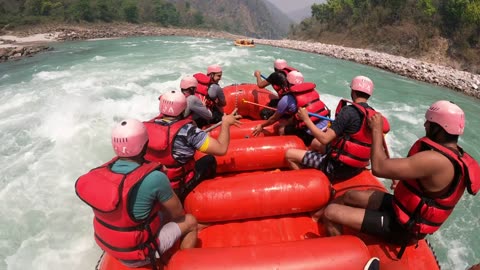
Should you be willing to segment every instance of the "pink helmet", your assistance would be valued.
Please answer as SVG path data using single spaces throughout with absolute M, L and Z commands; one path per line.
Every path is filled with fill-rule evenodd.
M 187 103 L 186 98 L 180 91 L 171 90 L 161 96 L 160 101 L 159 109 L 162 114 L 169 116 L 177 116 L 181 114 L 185 109 L 187 107 Z
M 301 73 L 297 71 L 292 71 L 288 73 L 287 77 L 287 81 L 292 85 L 300 84 L 304 82 L 304 78 L 302 74 L 303 73 Z
M 282 59 L 276 59 L 274 62 L 274 68 L 277 69 L 281 70 L 287 67 L 288 66 L 286 60 Z
M 207 71 L 207 75 L 211 73 L 218 73 L 222 72 L 222 69 L 220 65 L 216 64 L 208 66 Z
M 367 77 L 363 76 L 357 76 L 352 79 L 350 86 L 351 89 L 357 91 L 365 93 L 371 96 L 373 94 L 374 86 L 372 80 Z
M 183 78 L 182 79 L 180 83 L 180 88 L 183 89 L 187 89 L 191 87 L 197 87 L 198 83 L 197 79 L 192 76 L 188 76 Z
M 465 125 L 465 118 L 463 110 L 458 106 L 452 102 L 443 100 L 436 102 L 432 104 L 426 112 L 425 115 L 426 120 L 431 122 L 436 123 L 442 127 L 446 132 L 452 135 L 459 135 L 463 134 L 464 129 Z
M 113 128 L 111 138 L 112 145 L 117 156 L 122 157 L 132 157 L 136 156 L 140 154 L 148 140 L 148 135 L 147 130 L 143 123 L 135 119 L 128 119 L 122 121 Z

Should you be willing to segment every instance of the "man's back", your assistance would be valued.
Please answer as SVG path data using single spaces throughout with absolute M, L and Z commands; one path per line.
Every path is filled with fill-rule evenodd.
M 170 182 L 164 173 L 157 171 L 153 171 L 138 185 L 132 188 L 130 197 L 135 199 L 129 202 L 129 209 L 132 209 L 133 216 L 138 220 L 142 220 L 146 218 L 150 215 L 153 206 L 157 201 L 162 203 L 168 200 L 173 196 L 173 192 L 170 186 Z M 139 164 L 131 161 L 123 160 L 118 160 L 112 166 L 111 170 L 116 173 L 127 174 L 140 166 Z

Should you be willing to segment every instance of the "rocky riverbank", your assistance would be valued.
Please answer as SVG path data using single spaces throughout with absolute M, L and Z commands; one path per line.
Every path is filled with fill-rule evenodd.
M 10 33 L 12 36 L 0 36 L 0 62 L 12 59 L 18 59 L 25 55 L 30 56 L 34 53 L 50 49 L 45 44 L 52 41 L 67 41 L 106 38 L 113 38 L 137 36 L 187 36 L 232 39 L 244 37 L 224 32 L 192 29 L 165 28 L 152 25 L 143 25 L 120 23 L 112 24 L 60 25 L 45 25 L 20 29 Z M 377 67 L 401 75 L 414 79 L 446 87 L 480 99 L 480 75 L 457 70 L 449 67 L 373 51 L 312 42 L 289 40 L 269 40 L 255 39 L 256 44 L 261 44 L 315 53 Z M 23 37 L 39 36 L 44 38 L 35 44 L 24 46 L 18 41 Z M 8 49 L 8 45 L 19 45 L 24 49 Z M 11 40 L 4 38 L 14 36 L 18 39 Z
M 213 38 L 237 39 L 243 37 L 220 31 L 209 31 L 194 29 L 166 28 L 157 26 L 153 24 L 146 24 L 142 25 L 122 23 L 112 23 L 110 24 L 90 24 L 68 25 L 49 24 L 30 27 L 20 28 L 0 34 L 0 62 L 11 60 L 17 60 L 44 51 L 53 49 L 47 45 L 53 42 L 95 39 L 116 38 L 139 36 L 187 36 Z
M 287 40 L 256 40 L 256 44 L 261 44 L 303 51 L 320 54 L 336 58 L 352 61 L 363 64 L 376 67 L 417 80 L 442 86 L 461 92 L 473 97 L 480 98 L 480 75 L 457 70 L 450 67 L 434 64 L 417 60 L 364 49 L 358 49 L 326 44 L 315 42 L 315 43 L 303 41 Z
M 34 46 L 28 45 L 30 46 L 23 46 L 7 47 L 1 48 L 0 46 L 0 62 L 3 62 L 11 60 L 16 60 L 25 57 L 30 57 L 40 52 L 45 51 L 52 50 L 53 48 L 48 46 L 40 45 L 41 46 L 33 45 Z

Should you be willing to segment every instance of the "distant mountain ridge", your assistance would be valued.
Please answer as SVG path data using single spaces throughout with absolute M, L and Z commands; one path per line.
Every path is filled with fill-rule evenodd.
M 186 28 L 218 30 L 240 35 L 258 38 L 278 39 L 286 36 L 293 21 L 276 7 L 266 0 L 53 0 L 0 0 L 0 29 L 6 26 L 11 27 L 26 25 L 34 25 L 51 22 L 106 22 L 155 23 L 161 26 L 169 26 Z
M 326 2 L 326 0 L 264 0 L 273 4 L 284 13 L 291 19 L 296 23 L 300 23 L 305 18 L 311 17 L 311 8 L 312 4 L 316 3 L 317 4 Z
M 196 9 L 203 14 L 205 23 L 209 27 L 224 30 L 229 32 L 248 36 L 275 39 L 281 38 L 286 36 L 293 21 L 275 6 L 267 1 L 261 0 L 168 0 L 178 6 L 176 7 L 187 5 L 194 9 Z

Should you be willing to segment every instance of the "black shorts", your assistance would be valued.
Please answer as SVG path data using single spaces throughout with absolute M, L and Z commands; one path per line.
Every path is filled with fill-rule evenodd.
M 174 190 L 177 195 L 181 201 L 183 203 L 187 195 L 197 186 L 204 180 L 214 178 L 216 175 L 216 171 L 217 163 L 215 157 L 212 155 L 206 155 L 201 158 L 195 162 L 195 173 L 192 179 L 186 183 L 185 183 L 178 189 Z
M 412 238 L 412 234 L 406 231 L 402 225 L 397 221 L 393 208 L 393 194 L 385 194 L 382 201 L 380 208 L 377 210 L 366 209 L 365 214 L 361 228 L 361 232 L 371 235 L 380 237 L 390 243 L 394 244 L 403 245 L 406 241 L 409 242 Z

